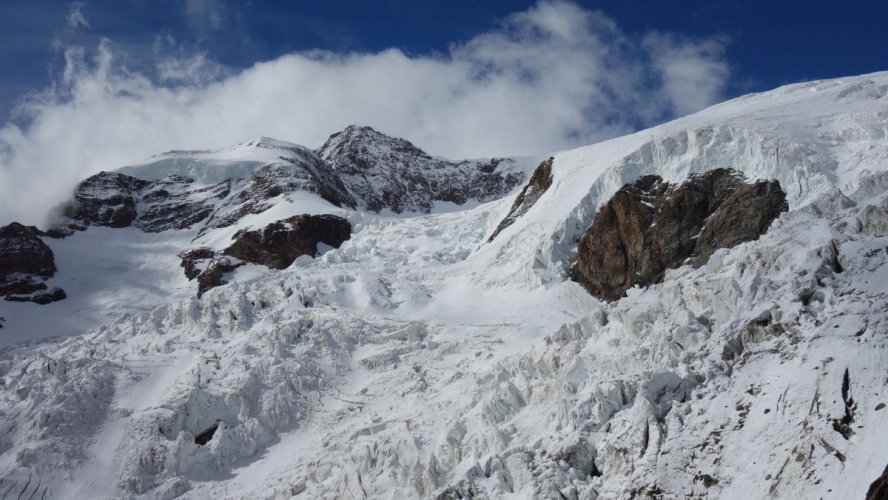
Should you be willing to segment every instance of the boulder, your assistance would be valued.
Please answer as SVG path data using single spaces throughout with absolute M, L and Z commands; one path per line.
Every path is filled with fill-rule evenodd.
M 185 275 L 189 281 L 195 279 L 203 272 L 206 267 L 207 261 L 215 257 L 216 253 L 213 249 L 205 247 L 200 247 L 182 252 L 179 256 L 182 260 L 181 265 L 184 269 Z
M 717 169 L 691 176 L 681 185 L 671 185 L 658 176 L 648 175 L 622 187 L 601 209 L 591 225 L 583 234 L 578 245 L 577 259 L 570 276 L 585 286 L 590 293 L 606 301 L 613 301 L 625 296 L 626 290 L 636 285 L 645 286 L 662 281 L 665 271 L 689 263 L 698 266 L 705 264 L 714 251 L 758 238 L 782 212 L 787 210 L 786 196 L 776 180 L 747 183 L 739 172 L 729 169 Z

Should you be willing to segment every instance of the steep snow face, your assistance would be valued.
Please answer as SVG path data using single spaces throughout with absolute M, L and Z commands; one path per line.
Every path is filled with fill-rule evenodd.
M 245 179 L 255 170 L 267 164 L 285 160 L 296 161 L 308 159 L 314 156 L 312 151 L 305 147 L 265 137 L 261 137 L 232 147 L 217 150 L 197 151 L 172 151 L 158 155 L 140 164 L 119 168 L 120 173 L 147 180 L 155 180 L 174 174 L 192 178 L 202 184 L 213 184 L 230 179 Z
M 72 199 L 64 204 L 50 234 L 64 239 L 46 239 L 51 248 L 66 254 L 58 257 L 65 267 L 48 285 L 78 291 L 61 307 L 48 311 L 24 305 L 3 304 L 0 312 L 5 328 L 0 345 L 78 334 L 121 314 L 142 311 L 195 291 L 196 285 L 181 281 L 178 253 L 203 246 L 217 251 L 229 247 L 240 230 L 258 230 L 272 223 L 295 216 L 331 214 L 359 221 L 364 216 L 353 209 L 371 204 L 381 192 L 364 190 L 309 148 L 264 137 L 229 148 L 211 151 L 171 151 L 139 164 L 92 176 L 78 185 Z M 392 209 L 410 217 L 419 213 L 461 210 L 501 196 L 524 179 L 525 164 L 511 159 L 453 163 L 434 159 L 411 145 L 408 154 L 375 157 L 365 173 L 379 172 L 405 196 L 384 194 L 384 204 L 376 209 L 392 216 Z M 390 138 L 367 127 L 351 127 L 339 135 L 351 137 L 349 148 L 373 149 L 382 144 L 410 144 L 402 139 Z M 234 274 L 242 275 L 262 274 L 262 270 L 248 264 Z M 435 188 L 430 191 L 410 191 L 415 183 Z M 130 227 L 160 235 L 153 237 L 136 234 Z M 108 233 L 102 227 L 118 228 L 118 232 Z M 361 130 L 359 136 L 352 136 L 351 130 Z M 354 198 L 353 192 L 368 198 Z
M 300 258 L 284 271 L 236 274 L 230 285 L 121 318 L 63 342 L 4 350 L 0 360 L 0 493 L 26 497 L 259 498 L 623 498 L 637 496 L 732 498 L 795 498 L 862 497 L 888 463 L 881 443 L 888 415 L 884 376 L 888 360 L 888 73 L 791 86 L 734 100 L 658 128 L 553 156 L 551 185 L 490 243 L 486 241 L 514 203 L 509 197 L 463 211 L 398 218 L 345 210 L 355 232 L 349 241 L 316 259 Z M 751 179 L 778 179 L 790 206 L 760 239 L 716 251 L 705 265 L 668 270 L 661 284 L 630 289 L 626 298 L 605 305 L 566 278 L 579 238 L 599 208 L 623 184 L 653 173 L 672 183 L 713 168 L 733 168 Z M 247 225 L 288 203 L 300 204 L 296 198 L 242 220 Z

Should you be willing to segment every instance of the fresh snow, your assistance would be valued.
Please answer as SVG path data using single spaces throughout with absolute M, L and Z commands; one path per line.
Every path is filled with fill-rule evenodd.
M 50 240 L 60 272 L 48 285 L 65 287 L 70 298 L 48 306 L 2 303 L 0 371 L 0 498 L 460 498 L 615 498 L 661 494 L 668 498 L 861 498 L 888 463 L 882 444 L 888 417 L 885 374 L 888 364 L 888 73 L 794 85 L 742 97 L 649 130 L 555 155 L 552 186 L 528 211 L 488 244 L 487 239 L 508 211 L 515 195 L 477 206 L 397 217 L 334 208 L 313 195 L 283 194 L 271 210 L 198 237 L 191 231 L 145 234 L 133 229 L 92 228 L 64 240 Z M 706 266 L 668 271 L 665 281 L 612 304 L 601 303 L 565 277 L 579 238 L 603 204 L 621 185 L 653 172 L 671 182 L 718 166 L 734 168 L 749 178 L 778 178 L 791 207 L 760 240 L 716 252 Z M 232 282 L 197 299 L 178 266 L 177 252 L 194 243 L 219 248 L 238 228 L 260 226 L 295 213 L 337 213 L 353 223 L 353 239 L 315 259 L 300 258 L 286 271 L 239 268 Z M 251 167 L 254 154 L 299 154 L 299 147 L 262 138 L 227 151 L 225 162 L 215 153 L 169 154 L 127 171 L 142 176 L 191 175 L 209 184 Z M 218 429 L 206 446 L 196 445 L 193 438 L 218 422 Z M 847 436 L 834 426 L 847 412 L 852 416 Z M 27 345 L 21 342 L 59 335 L 70 339 Z

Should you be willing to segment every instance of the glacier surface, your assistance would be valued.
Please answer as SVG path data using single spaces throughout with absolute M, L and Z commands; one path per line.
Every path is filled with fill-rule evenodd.
M 554 155 L 552 187 L 490 243 L 488 238 L 508 211 L 514 196 L 460 210 L 396 216 L 327 207 L 314 195 L 283 197 L 275 207 L 225 232 L 301 212 L 342 214 L 355 226 L 351 240 L 313 260 L 304 256 L 283 272 L 247 266 L 230 283 L 196 298 L 178 266 L 176 252 L 199 237 L 191 231 L 144 234 L 135 229 L 94 228 L 53 243 L 61 273 L 53 280 L 79 299 L 50 305 L 0 304 L 4 348 L 0 356 L 0 498 L 632 498 L 862 498 L 888 464 L 882 441 L 888 415 L 888 73 L 794 85 L 735 99 L 679 120 L 623 137 Z M 614 191 L 644 174 L 656 174 L 671 182 L 720 166 L 734 168 L 752 179 L 778 179 L 791 207 L 759 240 L 717 251 L 704 267 L 669 270 L 663 283 L 629 291 L 628 297 L 606 305 L 566 278 L 579 237 Z M 210 184 L 258 165 L 226 163 L 226 172 L 207 170 L 218 158 L 199 155 L 182 173 L 167 155 L 125 172 L 190 175 Z M 209 232 L 198 239 L 211 246 L 231 235 Z M 236 147 L 227 153 L 239 161 L 262 163 Z M 299 148 L 265 139 L 273 147 Z

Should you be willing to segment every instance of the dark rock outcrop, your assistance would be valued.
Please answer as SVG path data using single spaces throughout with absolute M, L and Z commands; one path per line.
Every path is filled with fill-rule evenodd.
M 697 242 L 695 264 L 699 266 L 705 264 L 713 253 L 720 248 L 728 248 L 744 242 L 754 240 L 764 233 L 774 220 L 788 208 L 785 198 L 785 194 L 776 180 L 761 181 L 750 184 L 742 183 L 736 189 L 707 220 Z
M 513 224 L 516 220 L 527 212 L 548 189 L 551 185 L 552 181 L 552 165 L 555 157 L 551 157 L 544 161 L 536 168 L 529 181 L 516 198 L 507 215 L 500 223 L 488 240 L 490 242 L 503 230 Z
M 198 286 L 198 297 L 200 297 L 207 291 L 213 288 L 224 285 L 228 283 L 225 277 L 225 275 L 246 264 L 230 257 L 217 255 L 208 262 L 205 269 L 197 276 Z
M 184 268 L 184 272 L 189 281 L 198 280 L 198 297 L 202 296 L 207 290 L 226 284 L 225 276 L 246 263 L 230 256 L 222 255 L 209 248 L 202 247 L 188 250 L 180 254 L 182 261 L 180 265 Z
M 207 261 L 215 257 L 216 253 L 212 248 L 201 247 L 200 248 L 190 249 L 178 255 L 182 260 L 181 265 L 184 269 L 184 273 L 189 281 L 198 277 L 206 267 Z
M 217 201 L 228 196 L 230 189 L 230 180 L 207 186 L 194 186 L 194 180 L 186 176 L 172 175 L 153 181 L 149 181 L 119 173 L 101 172 L 81 182 L 75 189 L 73 200 L 63 210 L 63 218 L 48 234 L 54 237 L 63 237 L 91 226 L 101 226 L 117 228 L 134 226 L 146 232 L 160 232 L 168 230 L 186 229 L 208 218 L 213 212 Z
M 230 193 L 230 180 L 204 187 L 192 187 L 193 179 L 177 175 L 172 175 L 152 182 L 142 190 L 137 218 L 133 225 L 147 232 L 157 232 L 186 229 L 208 218 L 214 211 L 215 201 L 225 198 Z
M 868 500 L 888 500 L 888 467 L 887 465 L 881 476 L 872 483 L 868 489 L 865 499 Z
M 432 157 L 406 140 L 387 136 L 368 127 L 351 126 L 331 137 L 318 151 L 265 138 L 239 146 L 258 150 L 255 159 L 248 154 L 237 160 L 214 159 L 212 151 L 175 151 L 164 154 L 145 165 L 127 167 L 117 172 L 101 172 L 86 179 L 77 186 L 72 199 L 59 209 L 59 215 L 48 235 L 59 238 L 96 226 L 119 228 L 132 226 L 147 232 L 188 229 L 202 223 L 199 236 L 213 229 L 235 225 L 246 216 L 264 212 L 291 193 L 302 192 L 313 193 L 336 207 L 380 211 L 429 213 L 438 201 L 461 205 L 470 200 L 486 202 L 503 196 L 524 179 L 524 173 L 513 159 L 498 159 L 454 162 Z M 220 175 L 205 175 L 205 171 L 216 169 L 218 163 L 229 169 L 230 177 L 220 182 Z M 166 177 L 149 181 L 161 172 L 170 172 Z M 197 183 L 192 175 L 204 180 Z
M 730 169 L 717 169 L 689 177 L 683 184 L 674 186 L 654 175 L 643 176 L 634 183 L 623 186 L 602 208 L 579 242 L 577 260 L 572 272 L 572 278 L 584 285 L 593 295 L 608 301 L 617 300 L 625 295 L 626 290 L 637 285 L 644 286 L 662 281 L 665 271 L 689 263 L 699 266 L 705 264 L 715 250 L 757 239 L 787 207 L 785 194 L 776 180 L 746 183 L 740 174 Z
M 524 175 L 514 160 L 506 159 L 454 162 L 432 157 L 406 140 L 385 135 L 371 128 L 352 125 L 341 132 L 332 135 L 316 153 L 339 177 L 362 208 L 376 212 L 387 208 L 396 213 L 409 212 L 430 213 L 436 201 L 455 203 L 460 206 L 470 199 L 484 202 L 499 198 L 507 193 L 524 179 Z
M 285 269 L 299 256 L 306 255 L 314 257 L 317 253 L 317 244 L 322 242 L 336 248 L 351 237 L 351 224 L 340 216 L 326 215 L 298 215 L 272 223 L 260 230 L 241 230 L 234 235 L 234 243 L 223 251 L 223 253 L 245 261 L 264 265 L 274 269 Z
M 74 219 L 83 223 L 100 226 L 117 227 L 128 227 L 134 222 L 137 216 L 136 207 L 136 199 L 140 191 L 150 182 L 114 172 L 101 172 L 81 182 L 75 189 L 74 200 L 70 216 Z
M 210 289 L 226 284 L 225 275 L 248 263 L 260 264 L 273 269 L 285 269 L 297 258 L 303 255 L 316 256 L 318 252 L 317 246 L 320 242 L 337 248 L 351 236 L 351 225 L 347 220 L 337 216 L 326 214 L 324 215 L 299 215 L 274 222 L 259 230 L 240 230 L 233 236 L 234 243 L 223 251 L 217 252 L 210 248 L 202 247 L 188 250 L 180 254 L 182 267 L 187 278 L 198 282 L 198 298 Z
M 266 165 L 253 172 L 247 181 L 235 191 L 234 195 L 223 205 L 203 229 L 202 233 L 210 229 L 234 225 L 246 215 L 261 213 L 272 207 L 272 199 L 282 194 L 298 191 L 304 191 L 318 194 L 325 200 L 338 207 L 356 208 L 357 203 L 338 177 L 317 157 L 309 157 L 300 161 L 281 159 L 289 162 Z
M 56 269 L 53 252 L 40 238 L 42 234 L 37 228 L 13 223 L 0 228 L 0 295 L 8 301 L 31 302 L 45 304 L 66 298 L 66 293 L 60 288 L 48 288 L 45 281 L 54 276 Z

